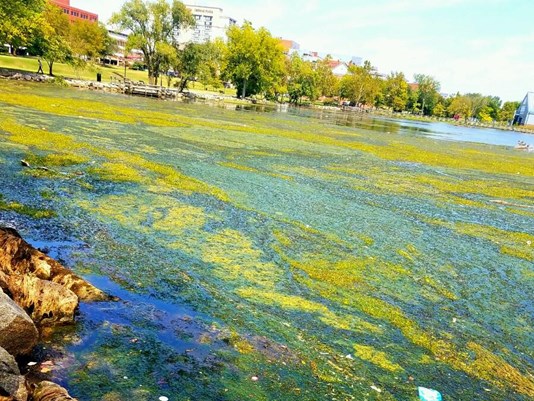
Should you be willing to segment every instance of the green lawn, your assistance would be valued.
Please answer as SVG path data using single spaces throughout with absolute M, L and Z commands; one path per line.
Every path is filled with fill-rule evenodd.
M 109 82 L 114 72 L 124 75 L 124 67 L 88 65 L 84 70 L 77 70 L 68 64 L 62 63 L 54 63 L 53 70 L 54 75 L 72 78 L 77 78 L 87 80 L 96 80 L 96 76 L 97 72 L 101 72 L 103 82 Z M 0 55 L 0 68 L 6 68 L 37 73 L 38 65 L 37 57 L 12 56 L 3 54 L 5 55 Z M 148 73 L 145 71 L 140 71 L 128 69 L 126 72 L 126 77 L 134 81 L 141 81 L 148 82 Z M 210 86 L 206 86 L 197 82 L 192 82 L 189 86 L 190 89 L 215 93 L 219 93 L 219 90 Z M 226 95 L 235 95 L 235 89 L 224 89 Z M 48 70 L 48 65 L 43 60 L 43 69 L 47 74 Z M 163 85 L 166 86 L 168 81 L 163 77 Z M 177 80 L 173 79 L 172 84 Z

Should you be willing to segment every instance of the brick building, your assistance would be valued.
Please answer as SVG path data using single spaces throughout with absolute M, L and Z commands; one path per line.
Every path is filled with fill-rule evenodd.
M 76 20 L 83 20 L 91 22 L 95 22 L 98 21 L 98 15 L 72 6 L 70 4 L 70 0 L 50 0 L 51 3 L 56 5 L 61 8 L 64 12 L 66 14 L 69 16 L 69 20 L 72 22 Z

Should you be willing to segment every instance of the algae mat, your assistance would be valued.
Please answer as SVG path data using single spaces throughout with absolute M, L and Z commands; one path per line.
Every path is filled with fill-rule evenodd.
M 402 134 L 395 122 L 358 118 L 350 127 L 335 125 L 336 118 L 325 120 L 280 113 L 237 112 L 204 105 L 188 105 L 69 90 L 53 86 L 0 82 L 0 223 L 16 226 L 22 233 L 89 280 L 120 298 L 117 302 L 82 305 L 78 324 L 51 335 L 35 357 L 55 359 L 38 373 L 63 383 L 81 400 L 154 400 L 163 395 L 172 400 L 416 400 L 418 385 L 439 390 L 446 400 L 526 400 L 534 398 L 534 304 L 534 155 L 498 146 L 453 142 Z M 26 159 L 34 168 L 22 168 L 19 159 Z

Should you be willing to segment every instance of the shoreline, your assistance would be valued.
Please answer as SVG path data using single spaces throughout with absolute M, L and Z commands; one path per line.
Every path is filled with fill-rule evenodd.
M 273 111 L 282 106 L 306 109 L 329 110 L 337 112 L 351 113 L 373 117 L 391 119 L 397 121 L 412 121 L 426 123 L 443 123 L 457 127 L 490 129 L 534 135 L 534 127 L 528 128 L 521 126 L 513 126 L 503 123 L 486 124 L 478 122 L 461 122 L 450 118 L 421 116 L 390 112 L 384 110 L 362 109 L 358 108 L 348 109 L 342 106 L 332 106 L 312 104 L 297 106 L 293 106 L 288 103 L 277 103 L 269 101 L 258 101 L 254 99 L 240 99 L 234 96 L 194 90 L 180 93 L 174 91 L 174 95 L 168 95 L 169 88 L 161 87 L 162 96 L 152 96 L 130 93 L 126 93 L 123 84 L 101 82 L 57 76 L 57 77 L 18 70 L 4 68 L 0 68 L 0 79 L 14 80 L 41 83 L 54 83 L 59 82 L 63 85 L 82 90 L 89 90 L 120 94 L 127 96 L 135 96 L 160 100 L 166 100 L 186 102 L 212 103 L 221 103 L 239 106 L 262 107 L 272 107 Z

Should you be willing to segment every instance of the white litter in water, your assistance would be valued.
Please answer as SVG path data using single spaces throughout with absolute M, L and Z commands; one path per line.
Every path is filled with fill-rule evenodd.
M 383 391 L 379 388 L 373 385 L 372 384 L 371 389 L 372 389 L 380 393 Z
M 169 400 L 168 397 L 164 396 L 160 396 L 159 399 L 159 401 L 167 401 Z
M 37 362 L 28 362 L 27 366 L 28 365 L 29 366 L 33 366 L 37 365 Z

